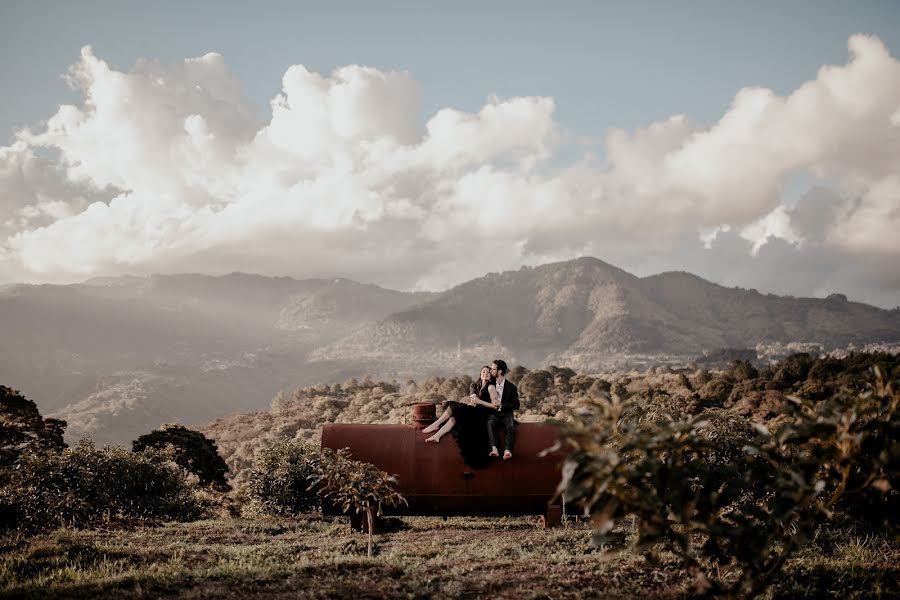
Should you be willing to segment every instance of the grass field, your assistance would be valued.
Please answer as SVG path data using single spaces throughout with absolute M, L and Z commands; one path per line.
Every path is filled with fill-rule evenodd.
M 387 520 L 387 533 L 375 535 L 375 558 L 366 559 L 366 535 L 350 531 L 347 520 L 312 517 L 296 519 L 228 519 L 187 523 L 85 530 L 62 529 L 33 538 L 5 538 L 0 545 L 0 598 L 198 598 L 221 597 L 260 598 L 478 598 L 687 598 L 695 596 L 694 578 L 664 552 L 655 566 L 629 551 L 613 552 L 592 546 L 589 526 L 570 520 L 562 527 L 543 530 L 535 518 L 408 518 Z M 769 597 L 900 598 L 900 542 L 844 531 L 821 534 L 790 562 Z

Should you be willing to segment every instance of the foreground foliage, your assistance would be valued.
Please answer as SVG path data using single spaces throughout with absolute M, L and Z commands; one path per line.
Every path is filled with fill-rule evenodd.
M 261 513 L 276 516 L 297 516 L 318 509 L 320 502 L 318 490 L 311 486 L 311 480 L 319 475 L 321 468 L 321 459 L 319 449 L 311 443 L 291 440 L 280 440 L 269 445 L 261 451 L 251 472 L 245 490 L 250 498 L 256 505 Z
M 29 533 L 60 526 L 90 527 L 115 519 L 157 520 L 193 520 L 208 514 L 210 507 L 193 482 L 185 478 L 181 470 L 166 454 L 158 452 L 134 453 L 121 448 L 95 449 L 89 440 L 82 440 L 76 447 L 58 452 L 30 452 L 20 457 L 8 483 L 0 492 L 0 528 Z
M 64 448 L 63 435 L 66 424 L 63 420 L 42 417 L 35 403 L 13 389 L 0 384 L 0 484 L 4 483 L 9 476 L 12 467 L 23 453 L 31 451 L 58 450 Z
M 406 503 L 406 499 L 394 489 L 397 484 L 396 478 L 368 463 L 353 460 L 347 449 L 334 450 L 324 447 L 322 454 L 321 469 L 311 480 L 311 487 L 320 490 L 324 501 L 331 502 L 345 514 L 350 512 L 365 515 L 367 521 L 368 549 L 368 557 L 372 556 L 372 543 L 374 528 L 374 517 L 382 515 L 384 506 L 395 506 Z
M 594 516 L 598 543 L 604 543 L 619 519 L 634 518 L 638 530 L 630 545 L 654 560 L 660 548 L 675 552 L 698 577 L 700 590 L 755 595 L 765 589 L 777 576 L 787 559 L 806 543 L 822 522 L 828 519 L 856 520 L 858 526 L 871 525 L 896 535 L 900 481 L 900 395 L 895 388 L 896 371 L 887 377 L 876 367 L 868 390 L 862 393 L 853 388 L 817 401 L 789 396 L 776 431 L 721 408 L 707 408 L 694 415 L 663 393 L 651 400 L 612 396 L 586 403 L 579 417 L 564 434 L 574 451 L 567 462 L 560 490 Z M 800 359 L 781 366 L 782 380 L 803 381 L 813 361 Z
M 407 501 L 395 489 L 397 482 L 395 478 L 369 463 L 353 460 L 347 448 L 336 451 L 326 448 L 320 449 L 304 442 L 282 440 L 265 448 L 252 472 L 246 489 L 250 498 L 264 514 L 284 516 L 298 515 L 318 509 L 323 501 L 329 503 L 345 514 L 353 513 L 366 516 L 368 536 L 368 555 L 372 556 L 372 536 L 374 529 L 374 518 L 381 515 L 383 506 L 394 506 Z

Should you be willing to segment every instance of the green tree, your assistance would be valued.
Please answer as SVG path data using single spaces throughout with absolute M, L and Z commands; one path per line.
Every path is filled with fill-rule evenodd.
M 165 450 L 169 447 L 173 453 L 173 461 L 187 471 L 196 475 L 201 485 L 224 491 L 230 489 L 225 477 L 229 467 L 218 452 L 216 444 L 201 433 L 178 424 L 165 424 L 157 430 L 141 436 L 132 443 L 134 452 L 141 452 L 148 449 Z
M 788 356 L 781 362 L 773 378 L 776 383 L 783 386 L 788 387 L 807 378 L 807 376 L 814 362 L 808 353 L 796 353 Z
M 249 495 L 267 515 L 292 516 L 311 511 L 319 506 L 318 491 L 311 487 L 311 483 L 321 472 L 319 450 L 311 444 L 303 441 L 283 439 L 270 444 L 259 453 L 251 472 L 247 490 Z
M 740 382 L 757 378 L 759 374 L 756 368 L 748 361 L 739 359 L 731 360 L 726 373 L 737 382 Z
M 321 455 L 320 471 L 310 479 L 311 486 L 319 490 L 323 498 L 331 502 L 345 513 L 352 511 L 358 514 L 363 513 L 367 518 L 368 557 L 373 557 L 372 541 L 375 515 L 381 516 L 384 505 L 393 506 L 406 503 L 406 499 L 394 489 L 397 481 L 393 475 L 389 475 L 372 464 L 353 460 L 347 448 L 336 451 L 328 448 L 322 448 Z
M 4 386 L 0 386 L 0 478 L 4 478 L 3 471 L 7 471 L 25 451 L 60 450 L 66 447 L 63 438 L 66 422 L 58 419 L 42 418 L 36 404 L 22 395 L 17 390 Z
M 522 394 L 528 396 L 534 402 L 538 402 L 547 396 L 550 388 L 553 384 L 553 375 L 547 371 L 538 369 L 528 373 L 518 382 L 521 389 Z
M 0 530 L 16 530 L 24 533 L 35 532 L 62 525 L 77 527 L 90 527 L 111 519 L 145 519 L 190 520 L 208 516 L 211 508 L 178 468 L 165 454 L 158 451 L 135 453 L 119 447 L 95 449 L 90 439 L 83 439 L 73 448 L 55 452 L 28 452 L 22 455 L 7 484 L 0 489 Z

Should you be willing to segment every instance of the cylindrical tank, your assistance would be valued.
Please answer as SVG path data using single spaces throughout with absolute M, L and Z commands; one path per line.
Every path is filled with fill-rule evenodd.
M 449 433 L 437 444 L 428 444 L 420 423 L 405 425 L 381 424 L 325 424 L 322 433 L 322 446 L 333 449 L 348 448 L 354 459 L 370 463 L 398 478 L 398 491 L 406 498 L 408 506 L 385 507 L 385 513 L 395 515 L 473 516 L 548 514 L 548 506 L 555 493 L 561 477 L 561 464 L 566 454 L 558 450 L 541 457 L 541 452 L 554 446 L 558 438 L 558 428 L 550 424 L 536 423 L 520 423 L 517 428 L 514 455 L 510 460 L 493 459 L 487 467 L 475 470 L 464 463 L 455 439 Z M 334 507 L 325 507 L 327 514 L 337 514 Z

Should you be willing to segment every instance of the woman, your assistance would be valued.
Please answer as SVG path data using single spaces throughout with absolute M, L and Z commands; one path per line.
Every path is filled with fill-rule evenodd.
M 459 401 L 449 401 L 445 403 L 445 410 L 437 420 L 427 428 L 423 429 L 423 433 L 435 433 L 426 439 L 426 443 L 438 443 L 446 433 L 452 432 L 466 463 L 474 468 L 479 468 L 487 464 L 490 447 L 487 435 L 487 416 L 500 407 L 500 399 L 495 387 L 490 367 L 486 366 L 481 369 L 479 380 L 472 384 L 470 397 Z

